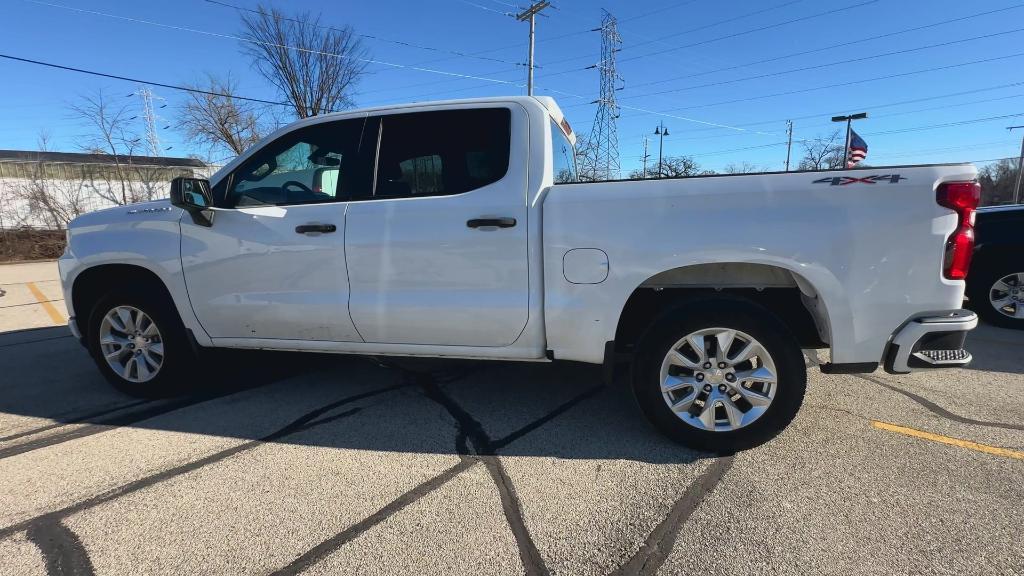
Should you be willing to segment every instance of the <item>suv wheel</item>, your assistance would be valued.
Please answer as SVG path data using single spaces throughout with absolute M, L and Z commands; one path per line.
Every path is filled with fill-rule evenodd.
M 742 299 L 716 298 L 685 306 L 668 313 L 655 323 L 642 339 L 634 375 L 634 392 L 642 411 L 655 428 L 673 440 L 699 450 L 717 452 L 729 452 L 755 446 L 772 438 L 790 422 L 801 405 L 806 386 L 806 368 L 798 344 L 782 323 L 763 307 Z
M 968 276 L 968 291 L 972 307 L 984 319 L 991 324 L 1007 328 L 1024 329 L 1024 270 L 1015 271 L 1009 264 L 987 266 L 979 271 L 976 277 Z M 1015 268 L 1024 268 L 1018 264 Z
M 159 397 L 171 395 L 185 390 L 186 369 L 191 363 L 192 355 L 183 324 L 172 304 L 167 299 L 149 295 L 130 295 L 116 291 L 105 296 L 95 305 L 89 317 L 86 337 L 88 349 L 107 380 L 118 389 L 131 395 L 145 397 Z

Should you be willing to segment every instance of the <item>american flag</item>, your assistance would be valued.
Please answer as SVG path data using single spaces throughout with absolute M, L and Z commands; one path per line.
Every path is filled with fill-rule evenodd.
M 851 129 L 850 143 L 847 158 L 847 168 L 854 168 L 857 164 L 865 159 L 867 155 L 868 147 L 866 143 L 856 132 Z

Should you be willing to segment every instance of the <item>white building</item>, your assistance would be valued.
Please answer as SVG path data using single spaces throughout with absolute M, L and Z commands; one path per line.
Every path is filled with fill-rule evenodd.
M 63 228 L 68 221 L 79 214 L 107 207 L 168 197 L 170 180 L 178 176 L 209 177 L 217 168 L 196 159 L 55 152 L 0 150 L 0 228 Z

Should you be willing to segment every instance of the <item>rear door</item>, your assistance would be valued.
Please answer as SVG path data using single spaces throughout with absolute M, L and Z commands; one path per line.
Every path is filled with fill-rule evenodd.
M 349 309 L 356 328 L 366 342 L 476 346 L 506 346 L 515 342 L 528 319 L 527 202 L 528 115 L 520 105 L 486 108 L 416 112 L 381 116 L 379 150 L 373 198 L 349 205 L 345 241 L 350 287 Z

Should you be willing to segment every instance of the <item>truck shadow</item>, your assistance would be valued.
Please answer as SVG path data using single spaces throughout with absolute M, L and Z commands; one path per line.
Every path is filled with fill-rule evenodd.
M 6 376 L 0 382 L 0 459 L 126 427 L 152 429 L 329 448 L 402 453 L 456 454 L 467 449 L 475 453 L 494 451 L 504 456 L 628 460 L 653 463 L 688 463 L 704 456 L 665 440 L 646 424 L 624 382 L 603 386 L 599 367 L 569 363 L 538 364 L 506 362 L 430 361 L 312 354 L 220 351 L 204 361 L 203 377 L 194 385 L 200 392 L 180 398 L 145 400 L 122 395 L 107 384 L 81 346 L 60 327 L 0 335 L 0 363 Z

